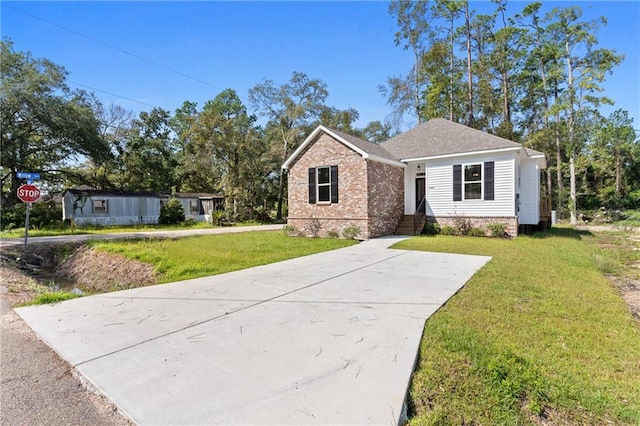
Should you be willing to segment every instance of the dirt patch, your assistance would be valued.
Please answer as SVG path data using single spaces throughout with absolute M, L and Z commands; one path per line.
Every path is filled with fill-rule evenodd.
M 69 290 L 76 288 L 88 293 L 101 293 L 157 284 L 157 276 L 152 265 L 126 258 L 120 255 L 105 252 L 80 244 L 67 244 L 33 244 L 28 247 L 26 262 L 22 260 L 23 255 L 22 248 L 4 248 L 0 258 L 0 283 L 6 292 L 6 298 L 12 306 L 31 301 L 38 295 L 48 291 L 60 289 Z
M 609 279 L 619 291 L 621 296 L 628 306 L 633 316 L 640 321 L 640 279 L 636 279 L 626 276 L 608 276 Z
M 56 275 L 65 280 L 76 283 L 79 287 L 88 291 L 100 293 L 157 284 L 157 277 L 152 265 L 126 258 L 120 255 L 106 252 L 85 246 L 82 246 L 62 262 L 56 270 Z
M 582 228 L 596 233 L 597 241 L 595 245 L 601 250 L 612 253 L 612 258 L 623 265 L 622 269 L 614 275 L 608 275 L 608 278 L 619 292 L 622 298 L 628 306 L 630 311 L 635 318 L 640 321 L 640 261 L 638 261 L 638 251 L 640 251 L 640 228 L 624 228 L 612 226 L 590 226 Z

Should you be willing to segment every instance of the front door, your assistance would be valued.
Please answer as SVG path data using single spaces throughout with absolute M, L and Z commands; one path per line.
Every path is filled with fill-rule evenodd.
M 416 178 L 415 184 L 416 192 L 416 211 L 422 201 L 425 197 L 426 193 L 426 182 L 424 177 L 418 177 L 420 178 Z M 425 206 L 423 205 L 420 210 L 423 214 L 425 211 Z

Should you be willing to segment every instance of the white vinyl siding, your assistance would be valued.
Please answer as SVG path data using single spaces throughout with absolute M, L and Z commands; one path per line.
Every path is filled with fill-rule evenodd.
M 427 161 L 426 166 L 427 214 L 437 216 L 463 215 L 474 216 L 514 216 L 514 193 L 515 161 L 513 152 L 500 155 L 476 155 Z M 457 201 L 453 202 L 453 164 L 461 164 L 464 170 L 464 165 L 483 164 L 487 161 L 494 161 L 494 182 L 495 199 L 488 201 L 481 199 Z
M 539 202 L 540 186 L 538 165 L 536 160 L 526 159 L 521 162 L 520 169 L 520 183 L 521 181 L 520 195 L 519 224 L 536 225 L 539 223 L 540 212 L 539 211 Z

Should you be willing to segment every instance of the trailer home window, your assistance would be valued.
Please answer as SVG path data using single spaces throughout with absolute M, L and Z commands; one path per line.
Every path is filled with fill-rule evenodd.
M 93 200 L 93 213 L 98 213 L 102 214 L 104 213 L 108 213 L 108 201 L 106 200 Z
M 198 200 L 190 200 L 190 212 L 192 215 L 196 215 L 199 214 L 199 204 Z

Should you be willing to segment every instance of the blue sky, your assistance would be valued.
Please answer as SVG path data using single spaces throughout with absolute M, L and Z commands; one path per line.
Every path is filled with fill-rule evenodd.
M 384 120 L 391 110 L 377 88 L 391 75 L 406 74 L 412 63 L 411 54 L 394 45 L 395 22 L 387 12 L 388 2 L 141 2 L 35 2 L 1 1 L 1 34 L 13 39 L 17 51 L 30 51 L 36 57 L 45 57 L 68 69 L 70 86 L 82 88 L 90 87 L 137 100 L 143 104 L 95 90 L 96 95 L 106 104 L 115 103 L 137 112 L 159 106 L 172 112 L 186 100 L 195 101 L 200 106 L 226 88 L 234 88 L 246 102 L 248 90 L 266 77 L 281 85 L 295 70 L 327 82 L 329 93 L 328 104 L 341 109 L 351 107 L 360 111 L 360 120 L 355 124 L 362 126 L 373 120 Z M 640 1 L 583 1 L 579 2 L 544 2 L 544 11 L 556 6 L 581 5 L 588 19 L 603 15 L 607 17 L 609 24 L 597 33 L 601 47 L 612 48 L 626 55 L 624 63 L 615 69 L 605 85 L 605 95 L 617 102 L 614 106 L 600 109 L 606 115 L 618 108 L 626 109 L 634 119 L 635 128 L 640 128 Z M 199 82 L 108 47 L 104 43 L 206 82 Z M 472 2 L 473 8 L 486 13 L 494 7 L 487 1 Z M 512 1 L 507 8 L 510 13 L 519 12 L 528 2 Z

